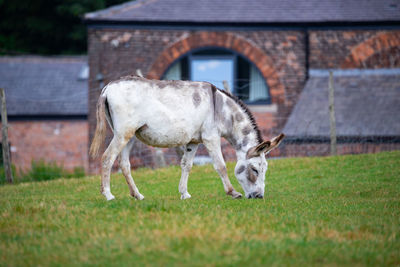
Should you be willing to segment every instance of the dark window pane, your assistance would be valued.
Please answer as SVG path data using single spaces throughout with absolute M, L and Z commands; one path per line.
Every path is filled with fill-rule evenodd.
M 237 86 L 235 92 L 235 93 L 238 97 L 244 101 L 247 101 L 249 96 L 249 90 L 250 70 L 250 63 L 242 57 L 238 57 L 237 64 Z
M 181 64 L 181 68 L 182 80 L 188 80 L 190 79 L 189 72 L 188 61 L 188 57 L 184 57 L 183 59 L 182 57 Z
M 229 55 L 233 55 L 233 53 L 224 49 L 203 49 L 205 50 L 200 50 L 193 53 L 192 55 L 196 55 L 195 56 L 199 55 L 212 56 Z

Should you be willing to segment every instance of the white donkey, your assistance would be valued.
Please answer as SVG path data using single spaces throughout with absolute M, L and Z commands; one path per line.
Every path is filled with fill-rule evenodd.
M 129 186 L 131 196 L 140 200 L 144 198 L 136 186 L 131 175 L 129 156 L 134 136 L 148 145 L 159 147 L 168 147 L 185 146 L 184 154 L 181 161 L 182 172 L 179 187 L 181 199 L 186 199 L 191 197 L 187 190 L 188 177 L 198 145 L 203 142 L 214 163 L 214 167 L 222 180 L 225 192 L 235 198 L 243 196 L 234 189 L 227 175 L 227 171 L 221 150 L 220 142 L 222 136 L 236 149 L 237 159 L 235 174 L 244 191 L 247 198 L 264 198 L 265 176 L 268 166 L 265 157 L 267 153 L 279 145 L 285 135 L 281 134 L 270 141 L 263 141 L 252 114 L 240 100 L 226 92 L 218 89 L 210 83 L 205 82 L 148 80 L 140 77 L 129 76 L 110 83 L 103 89 L 97 104 L 97 125 L 94 138 L 90 148 L 90 154 L 96 158 L 100 146 L 104 141 L 107 120 L 114 133 L 112 140 L 102 157 L 102 172 L 101 193 L 109 200 L 115 199 L 110 190 L 110 171 L 115 160 L 120 153 L 119 164 Z

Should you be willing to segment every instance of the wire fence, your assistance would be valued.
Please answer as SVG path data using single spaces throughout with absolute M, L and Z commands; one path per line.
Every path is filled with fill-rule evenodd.
M 338 75 L 334 77 L 335 99 L 335 115 L 337 127 L 337 154 L 373 153 L 400 149 L 400 122 L 398 118 L 400 111 L 400 90 L 399 83 L 400 71 L 388 74 L 379 71 L 363 75 Z M 256 106 L 249 105 L 250 110 L 252 110 L 264 139 L 269 139 L 282 132 L 287 135 L 280 147 L 270 153 L 269 157 L 324 156 L 331 154 L 330 126 L 328 92 L 328 75 L 311 76 L 301 93 L 294 90 L 285 92 L 284 101 L 291 104 L 278 105 L 271 109 L 275 104 L 260 104 Z M 15 151 L 11 151 L 12 159 L 22 159 L 16 165 L 23 161 L 35 159 L 35 155 L 25 156 L 17 155 L 26 151 L 37 151 L 33 154 L 46 155 L 44 160 L 68 161 L 68 157 L 79 157 L 78 164 L 86 169 L 97 170 L 100 165 L 97 161 L 90 164 L 81 162 L 88 161 L 87 152 L 89 144 L 88 139 L 88 127 L 84 126 L 73 132 L 69 132 L 70 137 L 62 134 L 71 126 L 66 124 L 56 129 L 50 129 L 45 133 L 46 143 L 29 142 L 30 130 L 29 126 L 19 130 L 14 126 L 15 122 L 11 121 L 9 133 L 11 137 L 11 148 L 19 146 Z M 133 168 L 144 167 L 157 167 L 165 165 L 175 165 L 180 163 L 182 150 L 178 148 L 157 149 L 136 141 L 131 152 L 131 164 Z M 62 102 L 65 98 L 56 98 L 49 100 L 45 100 L 31 96 L 12 96 L 14 101 L 27 101 L 41 105 Z M 225 160 L 230 161 L 236 160 L 235 148 L 223 139 L 222 149 Z M 205 147 L 200 144 L 195 161 L 199 164 L 211 162 Z M 77 150 L 72 150 L 73 145 L 53 145 L 60 142 L 57 137 L 62 138 L 71 138 L 72 142 L 82 142 Z M 78 92 L 71 96 L 85 97 L 87 92 Z M 73 134 L 81 134 L 81 138 L 73 139 Z M 118 76 L 131 75 L 130 71 Z M 241 79 L 240 82 L 252 82 Z M 67 168 L 75 164 L 68 163 Z M 103 77 L 104 81 L 111 77 Z M 86 135 L 81 133 L 86 131 Z
M 400 122 L 397 118 L 400 111 L 400 91 L 398 85 L 400 70 L 368 70 L 357 74 L 350 72 L 342 71 L 332 79 L 333 83 L 335 100 L 334 108 L 337 131 L 335 138 L 337 143 L 335 147 L 336 153 L 340 155 L 345 154 L 373 153 L 400 149 Z M 285 94 L 285 102 L 294 104 L 282 108 L 278 106 L 276 111 L 257 111 L 253 112 L 264 139 L 268 139 L 282 132 L 286 134 L 286 138 L 279 148 L 270 153 L 269 157 L 320 156 L 332 155 L 331 140 L 331 123 L 329 107 L 329 76 L 327 70 L 315 76 L 310 78 L 304 90 L 300 93 L 294 91 Z M 131 157 L 133 166 L 158 166 L 155 158 L 156 150 L 138 142 L 137 146 L 132 149 Z M 166 164 L 179 164 L 181 154 L 178 149 L 162 149 Z M 237 160 L 235 150 L 227 141 L 222 141 L 222 149 L 225 159 L 229 161 Z M 211 162 L 204 146 L 200 145 L 197 155 L 198 163 Z M 254 109 L 253 105 L 249 105 L 250 110 Z

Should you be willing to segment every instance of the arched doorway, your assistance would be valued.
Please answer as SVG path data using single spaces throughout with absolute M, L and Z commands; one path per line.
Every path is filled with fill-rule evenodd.
M 265 83 L 268 89 L 268 98 L 271 103 L 284 103 L 284 87 L 280 80 L 280 77 L 275 68 L 272 59 L 253 43 L 248 41 L 239 35 L 227 32 L 204 32 L 202 31 L 191 34 L 169 46 L 160 54 L 147 72 L 147 77 L 153 79 L 161 79 L 172 66 L 176 62 L 182 58 L 187 54 L 195 51 L 212 48 L 216 48 L 228 50 L 232 53 L 236 53 L 244 58 L 255 66 Z

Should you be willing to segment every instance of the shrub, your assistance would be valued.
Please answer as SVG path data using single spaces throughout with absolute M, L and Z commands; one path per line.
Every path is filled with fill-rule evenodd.
M 55 162 L 45 162 L 46 161 L 42 160 L 37 161 L 31 161 L 31 169 L 25 172 L 20 170 L 17 174 L 15 166 L 12 166 L 14 181 L 14 183 L 22 182 L 35 181 L 44 181 L 51 180 L 59 178 L 80 178 L 86 176 L 85 171 L 83 167 L 76 167 L 71 171 L 65 170 L 63 166 L 59 165 Z M 5 179 L 4 168 L 0 165 L 0 184 L 4 184 L 6 183 Z
M 67 178 L 81 178 L 85 176 L 85 171 L 83 167 L 75 167 L 72 172 L 64 171 L 64 177 Z
M 31 166 L 31 170 L 26 174 L 27 178 L 33 181 L 41 181 L 50 180 L 63 177 L 63 167 L 56 164 L 58 163 L 54 162 L 51 162 L 47 163 L 43 160 L 38 160 L 40 161 L 32 161 Z

